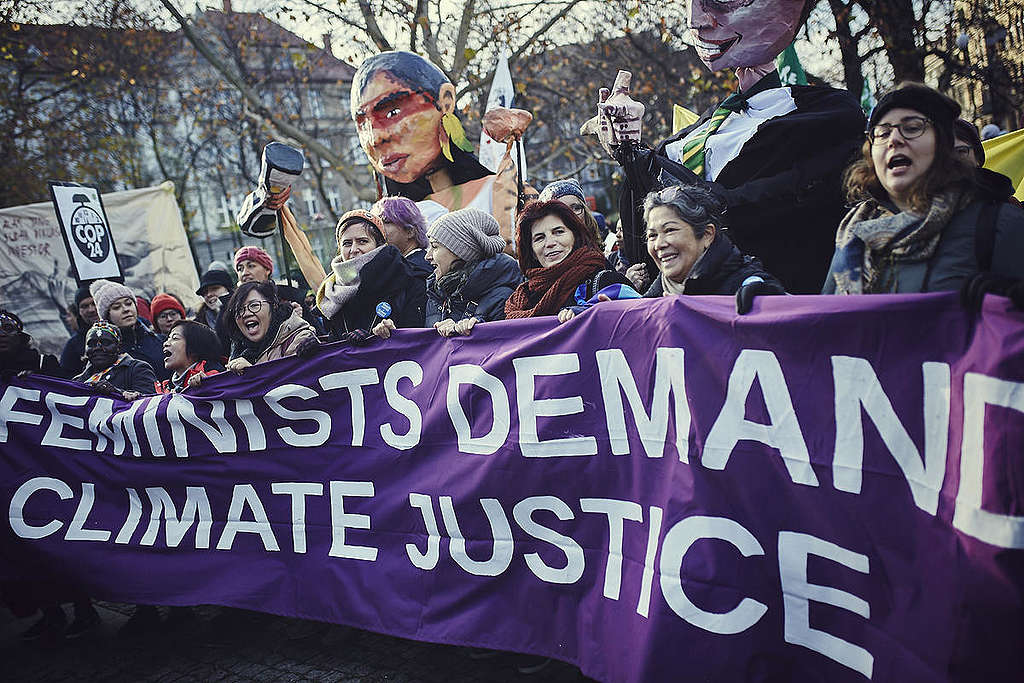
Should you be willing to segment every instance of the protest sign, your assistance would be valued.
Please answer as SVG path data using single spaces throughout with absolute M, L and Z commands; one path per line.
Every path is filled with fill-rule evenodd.
M 0 209 L 0 306 L 16 312 L 21 317 L 38 348 L 45 353 L 59 354 L 70 334 L 62 322 L 60 308 L 73 301 L 75 292 L 75 275 L 62 244 L 61 230 L 51 202 Z M 174 194 L 174 184 L 166 182 L 154 187 L 102 194 L 102 201 L 117 244 L 117 256 L 126 284 L 139 294 L 148 298 L 159 292 L 171 292 L 187 302 L 195 299 L 194 291 L 198 286 L 198 277 Z
M 1024 527 L 1020 454 L 1024 448 L 1024 314 L 991 296 L 978 316 L 961 308 L 954 294 L 909 296 L 766 297 L 752 316 L 736 316 L 730 297 L 678 297 L 603 303 L 562 326 L 547 318 L 481 324 L 466 338 L 441 339 L 432 330 L 403 330 L 366 348 L 329 347 L 313 362 L 291 358 L 206 380 L 196 394 L 153 396 L 130 404 L 91 395 L 80 385 L 37 377 L 0 386 L 0 578 L 72 581 L 95 598 L 162 605 L 219 604 L 346 624 L 415 639 L 528 652 L 577 663 L 586 675 L 605 681 L 706 680 L 994 680 L 1021 672 Z
M 56 216 L 61 229 L 69 260 L 79 283 L 103 278 L 122 280 L 123 276 L 118 260 L 114 240 L 99 193 L 95 188 L 51 182 L 49 186 Z

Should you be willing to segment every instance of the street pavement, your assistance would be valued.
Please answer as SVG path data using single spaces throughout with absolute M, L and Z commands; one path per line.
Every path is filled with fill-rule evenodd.
M 18 636 L 38 618 L 17 619 L 0 606 L 0 680 L 14 682 L 33 681 L 242 681 L 419 682 L 474 683 L 487 681 L 525 683 L 578 683 L 585 680 L 573 666 L 555 661 L 536 675 L 518 674 L 516 664 L 522 657 L 508 653 L 482 658 L 471 657 L 471 651 L 460 647 L 422 643 L 338 626 L 206 606 L 194 609 L 194 617 L 173 626 L 164 623 L 155 633 L 126 638 L 116 632 L 132 613 L 133 606 L 101 602 L 95 604 L 103 622 L 98 628 L 81 638 L 50 643 L 24 642 Z M 71 616 L 70 604 L 65 611 Z

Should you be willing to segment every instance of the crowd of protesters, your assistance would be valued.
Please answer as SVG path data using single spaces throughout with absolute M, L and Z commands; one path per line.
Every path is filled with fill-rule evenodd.
M 567 179 L 552 183 L 518 213 L 514 245 L 508 245 L 492 215 L 470 207 L 442 215 L 429 225 L 412 199 L 386 196 L 369 210 L 353 209 L 342 216 L 336 227 L 337 256 L 322 268 L 323 279 L 309 293 L 275 283 L 273 258 L 260 247 L 244 246 L 234 255 L 233 272 L 214 267 L 201 275 L 198 307 L 192 312 L 171 294 L 158 294 L 146 307 L 128 286 L 102 279 L 79 288 L 70 311 L 77 328 L 58 359 L 35 351 L 18 315 L 0 309 L 0 372 L 54 375 L 84 383 L 100 393 L 129 401 L 147 394 L 194 391 L 206 378 L 221 372 L 244 372 L 256 365 L 292 355 L 311 356 L 326 342 L 364 343 L 389 338 L 396 328 L 434 328 L 440 336 L 469 335 L 477 324 L 513 318 L 550 316 L 565 324 L 612 299 L 725 294 L 734 297 L 738 314 L 750 313 L 758 296 L 787 294 L 782 281 L 754 254 L 744 253 L 730 237 L 728 201 L 699 183 L 656 188 L 641 201 L 648 259 L 632 264 L 618 248 L 622 229 L 608 230 L 588 207 L 580 183 Z M 986 292 L 1002 293 L 1024 308 L 1024 214 L 1006 177 L 981 168 L 985 152 L 975 126 L 958 118 L 961 109 L 953 100 L 921 84 L 903 84 L 882 97 L 869 118 L 863 146 L 843 176 L 848 212 L 831 230 L 835 248 L 830 263 L 800 262 L 812 252 L 794 245 L 789 273 L 828 272 L 819 288 L 823 295 L 960 291 L 965 306 L 977 307 Z M 75 620 L 70 627 L 56 605 L 43 605 L 43 618 L 25 636 L 39 637 L 56 628 L 69 637 L 86 632 L 98 621 L 86 598 L 75 596 Z M 153 609 L 140 607 L 134 627 L 154 619 Z M 760 242 L 770 242 L 773 225 L 760 225 Z

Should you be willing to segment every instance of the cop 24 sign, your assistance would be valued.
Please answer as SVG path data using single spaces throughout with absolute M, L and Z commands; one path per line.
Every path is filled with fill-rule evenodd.
M 104 278 L 118 278 L 122 277 L 112 234 L 99 193 L 96 189 L 75 184 L 66 184 L 51 182 L 50 189 L 56 215 L 61 228 L 66 248 L 77 279 L 81 282 Z

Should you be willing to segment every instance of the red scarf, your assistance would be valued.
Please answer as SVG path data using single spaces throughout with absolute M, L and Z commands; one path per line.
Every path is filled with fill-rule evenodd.
M 583 281 L 598 271 L 607 268 L 607 261 L 598 249 L 591 247 L 582 247 L 573 251 L 561 263 L 545 268 L 539 267 L 529 269 L 525 274 L 527 279 L 514 291 L 506 303 L 505 314 L 507 319 L 555 315 Z

